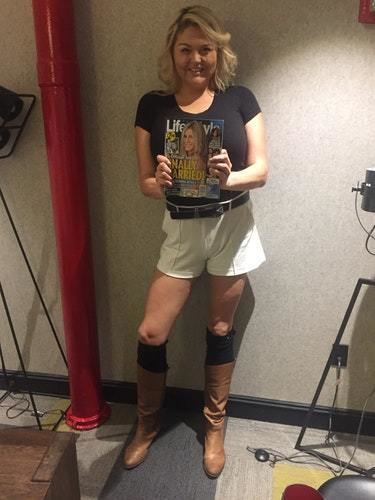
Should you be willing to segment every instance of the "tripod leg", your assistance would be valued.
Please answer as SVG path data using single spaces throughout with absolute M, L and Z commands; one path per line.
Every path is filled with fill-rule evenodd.
M 26 371 L 23 360 L 22 355 L 13 325 L 8 306 L 6 300 L 1 282 L 0 283 L 0 293 L 4 308 L 7 318 L 10 329 L 19 360 L 23 374 L 27 387 L 28 392 L 38 426 L 39 430 L 42 430 L 42 428 L 34 398 L 30 388 L 30 386 Z
M 7 398 L 10 392 L 10 385 L 6 368 L 2 349 L 1 345 L 1 341 L 0 344 L 0 353 L 1 369 L 2 371 L 5 384 L 5 388 L 6 392 L 0 397 L 0 402 L 1 402 Z
M 1 345 L 1 341 L 0 344 L 0 355 L 1 367 L 5 383 L 7 388 L 9 387 L 9 382 L 6 368 L 2 349 Z
M 0 197 L 17 241 L 19 247 L 23 256 L 26 265 L 41 303 L 56 343 L 66 367 L 68 366 L 66 357 L 60 342 L 48 310 L 37 282 L 25 251 L 21 240 L 18 233 L 9 209 L 2 191 L 0 188 Z
M 300 449 L 300 446 L 308 425 L 316 406 L 317 402 L 331 366 L 331 358 L 333 350 L 339 345 L 356 301 L 361 288 L 363 284 L 369 284 L 367 280 L 359 279 L 356 285 L 339 330 L 329 357 L 326 364 L 314 396 L 309 409 L 304 425 L 301 430 L 295 446 L 296 449 Z

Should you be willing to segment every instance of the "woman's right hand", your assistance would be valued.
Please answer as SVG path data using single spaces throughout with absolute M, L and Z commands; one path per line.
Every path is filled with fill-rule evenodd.
M 172 187 L 172 173 L 170 160 L 165 156 L 161 155 L 157 155 L 157 161 L 158 163 L 156 168 L 155 175 L 156 182 L 159 186 L 163 187 Z

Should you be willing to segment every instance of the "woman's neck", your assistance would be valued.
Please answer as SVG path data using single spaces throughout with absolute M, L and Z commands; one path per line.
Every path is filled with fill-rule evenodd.
M 175 95 L 177 103 L 182 110 L 190 112 L 200 112 L 208 109 L 211 105 L 214 98 L 214 92 L 208 88 L 204 89 L 181 88 Z

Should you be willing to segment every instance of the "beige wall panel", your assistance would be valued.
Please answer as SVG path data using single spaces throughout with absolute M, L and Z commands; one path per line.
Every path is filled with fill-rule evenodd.
M 253 192 L 254 211 L 268 260 L 261 268 L 251 274 L 236 320 L 238 357 L 232 392 L 255 397 L 310 402 L 358 277 L 373 277 L 374 258 L 364 251 L 364 234 L 356 221 L 351 186 L 364 179 L 366 167 L 374 166 L 375 114 L 373 91 L 375 84 L 375 28 L 357 23 L 358 2 L 353 0 L 287 0 L 219 2 L 205 2 L 219 11 L 231 32 L 240 63 L 237 81 L 250 87 L 258 97 L 266 118 L 270 158 L 270 178 L 266 187 Z M 76 0 L 77 41 L 79 52 L 96 287 L 103 378 L 135 381 L 136 328 L 142 318 L 146 290 L 160 251 L 163 203 L 144 198 L 138 191 L 133 134 L 133 123 L 137 101 L 144 92 L 161 86 L 157 78 L 157 60 L 167 28 L 184 2 L 110 0 Z M 36 268 L 41 270 L 53 315 L 61 326 L 47 170 L 39 105 L 15 156 L 2 169 L 2 180 L 22 228 Z M 202 388 L 207 282 L 205 275 L 198 283 L 169 341 L 169 384 L 180 387 Z M 363 290 L 348 327 L 344 341 L 350 344 L 349 366 L 343 374 L 340 405 L 359 408 L 372 387 L 374 359 L 374 292 Z M 29 3 L 6 0 L 0 27 L 8 30 L 7 55 L 0 51 L 1 65 L 6 65 L 6 78 L 0 84 L 13 88 L 37 92 L 31 12 Z M 42 352 L 36 350 L 30 361 L 32 367 L 44 366 L 52 373 L 61 369 L 57 359 L 45 365 Z M 0 250 L 15 271 L 19 266 L 10 243 L 1 239 Z M 319 402 L 329 404 L 333 395 L 333 369 Z M 366 227 L 372 227 L 375 216 L 359 211 Z M 16 34 L 7 27 L 17 20 L 24 28 Z M 23 303 L 18 299 L 17 320 L 22 324 Z M 28 278 L 17 275 L 21 288 Z M 0 218 L 2 235 L 7 222 Z

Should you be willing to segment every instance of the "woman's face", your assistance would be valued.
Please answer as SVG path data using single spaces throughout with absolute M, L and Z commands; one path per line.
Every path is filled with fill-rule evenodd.
M 197 153 L 197 140 L 196 136 L 191 128 L 188 128 L 190 129 L 184 130 L 182 138 L 183 140 L 183 148 L 187 156 L 192 156 Z
M 204 89 L 209 87 L 210 81 L 215 72 L 217 64 L 217 49 L 214 43 L 205 35 L 201 29 L 195 26 L 190 26 L 177 36 L 173 49 L 173 59 L 176 72 L 183 86 Z

